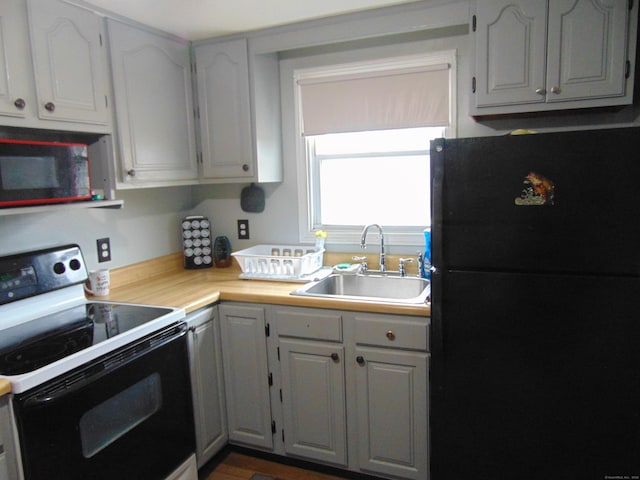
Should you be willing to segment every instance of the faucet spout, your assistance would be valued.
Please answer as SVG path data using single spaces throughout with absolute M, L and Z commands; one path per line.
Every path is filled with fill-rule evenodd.
M 384 233 L 382 227 L 378 224 L 370 224 L 365 226 L 362 232 L 360 248 L 366 248 L 366 238 L 368 231 L 370 227 L 374 227 L 379 230 L 380 246 L 379 268 L 380 272 L 386 272 L 386 261 L 384 241 Z

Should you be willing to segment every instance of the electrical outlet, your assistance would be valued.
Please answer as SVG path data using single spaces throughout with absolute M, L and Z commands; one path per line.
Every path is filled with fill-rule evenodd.
M 238 239 L 250 239 L 249 228 L 249 224 L 248 220 L 237 220 L 238 234 Z
M 96 239 L 98 258 L 98 262 L 102 262 L 111 261 L 111 253 L 110 240 L 107 236 L 107 238 Z

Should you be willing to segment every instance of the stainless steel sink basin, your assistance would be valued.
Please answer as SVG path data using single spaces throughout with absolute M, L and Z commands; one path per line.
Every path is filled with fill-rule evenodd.
M 309 283 L 290 293 L 294 295 L 357 300 L 389 303 L 414 304 L 422 304 L 426 302 L 430 294 L 430 286 L 429 281 L 421 278 L 378 275 L 353 275 L 333 274 L 321 280 Z

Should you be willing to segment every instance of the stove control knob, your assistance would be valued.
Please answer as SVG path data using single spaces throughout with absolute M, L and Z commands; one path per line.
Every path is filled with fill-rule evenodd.
M 81 267 L 81 262 L 77 259 L 72 259 L 69 264 L 70 268 L 75 271 L 79 270 Z
M 54 264 L 53 269 L 55 273 L 60 275 L 64 273 L 66 270 L 66 269 L 65 265 L 61 262 L 58 262 Z

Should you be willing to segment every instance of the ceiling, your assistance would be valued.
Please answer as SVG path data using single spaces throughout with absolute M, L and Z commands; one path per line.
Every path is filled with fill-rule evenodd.
M 105 10 L 137 21 L 189 40 L 195 40 L 277 26 L 289 23 L 320 18 L 395 5 L 412 3 L 417 0 L 87 0 L 84 2 Z

